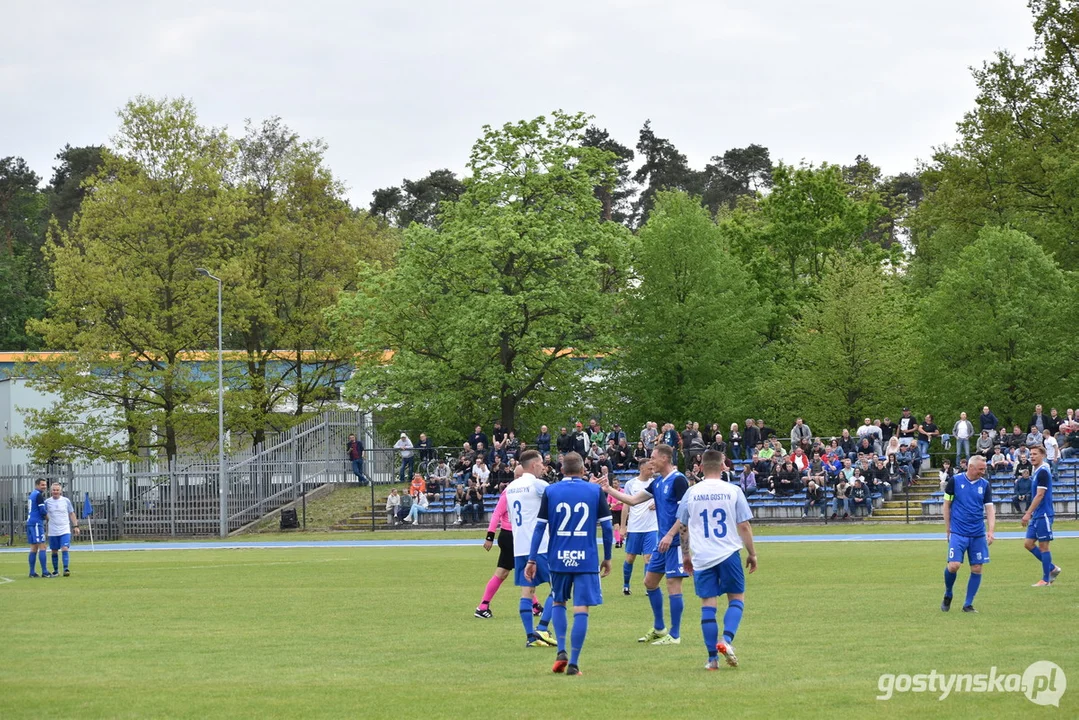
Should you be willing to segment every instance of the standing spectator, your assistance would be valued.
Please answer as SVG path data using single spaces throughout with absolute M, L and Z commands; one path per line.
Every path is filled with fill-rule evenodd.
M 1037 404 L 1031 419 L 1028 425 L 1036 428 L 1039 434 L 1047 427 L 1047 418 L 1043 413 L 1041 404 Z
M 1026 469 L 1015 479 L 1014 486 L 1014 496 L 1011 503 L 1013 511 L 1018 514 L 1023 514 L 1029 507 L 1031 503 L 1031 484 L 1030 471 Z
M 979 430 L 988 431 L 991 438 L 995 440 L 998 433 L 999 422 L 996 416 L 990 410 L 989 406 L 982 407 L 982 412 L 979 418 Z
M 590 446 L 599 446 L 601 449 L 606 446 L 606 434 L 595 418 L 591 418 L 589 424 L 588 432 L 589 434 Z
M 647 421 L 640 434 L 640 440 L 647 453 L 646 457 L 650 457 L 658 438 L 657 424 L 651 421 Z
M 639 441 L 633 453 L 633 461 L 635 466 L 638 467 L 647 460 L 649 456 L 649 452 L 646 447 L 644 441 Z
M 432 442 L 425 433 L 421 433 L 416 448 L 419 452 L 420 462 L 424 465 L 435 459 L 435 453 L 434 446 Z
M 401 462 L 401 466 L 399 476 L 399 482 L 403 485 L 413 473 L 414 469 L 414 457 L 413 444 L 405 432 L 401 432 L 399 440 L 392 446 L 400 452 Z
M 816 482 L 811 480 L 806 491 L 806 499 L 802 518 L 806 519 L 809 513 L 812 508 L 819 508 L 822 518 L 826 517 L 827 503 L 827 499 L 825 491 L 823 487 L 819 486 Z
M 505 460 L 516 460 L 521 452 L 521 444 L 514 430 L 510 428 L 504 441 L 504 456 Z
M 762 440 L 758 431 L 752 419 L 747 419 L 746 421 L 742 439 L 743 441 L 743 460 L 751 460 L 753 452 Z
M 546 456 L 550 454 L 552 441 L 551 436 L 546 425 L 542 425 L 539 433 L 535 441 L 537 451 L 540 452 L 541 456 Z
M 790 435 L 792 449 L 800 446 L 805 452 L 810 448 L 812 440 L 812 432 L 809 426 L 804 423 L 803 418 L 797 417 L 794 425 L 791 430 Z
M 764 419 L 758 419 L 756 422 L 757 429 L 760 435 L 761 441 L 766 442 L 772 437 L 776 436 L 776 431 L 772 428 L 766 425 Z
M 473 433 L 468 439 L 468 444 L 473 448 L 477 448 L 482 444 L 485 448 L 490 446 L 487 435 L 483 432 L 481 425 L 476 425 Z
M 592 445 L 589 433 L 584 428 L 582 423 L 579 420 L 575 425 L 575 433 L 571 450 L 578 453 L 583 458 L 587 457 Z
M 743 437 L 737 423 L 732 423 L 727 438 L 729 451 L 728 456 L 736 459 L 744 459 L 744 454 Z
M 993 449 L 993 440 L 990 436 L 988 430 L 982 430 L 976 443 L 975 449 L 976 453 L 982 455 L 987 461 L 991 458 Z
M 663 426 L 663 430 L 661 436 L 661 442 L 672 448 L 672 450 L 677 450 L 680 444 L 680 438 L 672 423 L 667 423 Z
M 558 453 L 563 455 L 569 452 L 572 452 L 574 447 L 574 436 L 568 434 L 566 427 L 561 427 L 560 432 L 556 440 L 556 448 Z
M 683 461 L 687 467 L 692 466 L 692 458 L 690 450 L 691 444 L 697 432 L 693 430 L 693 422 L 687 422 L 685 427 L 680 436 L 680 445 L 683 450 Z
M 387 516 L 387 524 L 394 526 L 398 525 L 397 514 L 401 504 L 401 498 L 396 488 L 391 488 L 386 500 L 385 509 Z
M 882 442 L 888 444 L 894 437 L 898 442 L 898 428 L 888 417 L 884 417 L 883 421 L 880 426 Z
M 1043 440 L 1042 445 L 1045 451 L 1046 457 L 1046 461 L 1050 466 L 1051 470 L 1055 473 L 1060 456 L 1059 446 L 1057 441 L 1048 426 L 1043 432 Z
M 940 435 L 939 430 L 935 424 L 932 414 L 927 414 L 923 423 L 918 428 L 918 444 L 921 457 L 928 458 L 930 446 L 932 439 Z
M 352 472 L 361 486 L 367 485 L 367 479 L 364 473 L 364 455 L 365 449 L 363 443 L 357 439 L 356 434 L 349 434 L 346 446 L 346 451 L 351 464 L 351 468 Z
M 622 429 L 619 423 L 614 423 L 611 432 L 608 433 L 606 438 L 608 442 L 613 441 L 615 446 L 619 445 L 620 441 L 628 439 L 625 433 Z
M 694 421 L 692 429 L 693 433 L 686 451 L 691 462 L 699 462 L 705 452 L 708 448 L 708 443 L 699 429 L 699 424 Z
M 1045 420 L 1045 429 L 1050 431 L 1053 436 L 1057 435 L 1063 420 L 1058 414 L 1056 407 L 1051 408 L 1049 417 Z
M 901 444 L 908 445 L 916 441 L 918 434 L 918 423 L 912 415 L 909 407 L 904 407 L 898 425 L 898 431 Z
M 493 430 L 491 438 L 493 448 L 495 444 L 501 444 L 505 439 L 506 433 L 501 424 L 500 420 L 495 420 L 493 424 Z
M 965 412 L 961 412 L 959 420 L 953 425 L 952 434 L 956 442 L 956 464 L 962 458 L 970 458 L 970 439 L 974 433 L 973 426 L 968 420 Z

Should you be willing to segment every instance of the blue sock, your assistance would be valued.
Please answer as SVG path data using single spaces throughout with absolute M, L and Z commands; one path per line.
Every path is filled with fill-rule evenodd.
M 965 605 L 973 605 L 973 600 L 980 586 L 982 577 L 980 573 L 974 573 L 972 572 L 968 581 Z
M 671 622 L 670 635 L 675 638 L 680 638 L 680 623 L 684 608 L 683 597 L 681 593 L 669 595 Z
M 65 549 L 62 552 L 62 559 L 64 570 L 67 571 L 69 566 L 69 551 Z
M 658 587 L 654 589 L 647 589 L 646 593 L 652 608 L 654 616 L 654 630 L 663 630 L 665 626 L 663 616 L 663 599 L 662 592 Z
M 552 608 L 552 623 L 554 628 L 557 644 L 557 649 L 560 653 L 565 651 L 565 641 L 567 626 L 567 613 L 565 605 L 554 604 Z
M 532 599 L 527 597 L 521 597 L 519 604 L 521 621 L 524 627 L 527 639 L 532 639 L 534 634 L 532 607 Z
M 1039 562 L 1042 560 L 1042 553 L 1036 545 L 1029 550 Z
M 551 619 L 553 600 L 553 595 L 548 595 L 543 607 L 543 611 L 538 624 L 538 630 L 547 631 Z
M 42 574 L 47 573 L 47 569 L 46 550 L 40 550 L 38 554 L 38 559 Z
M 944 575 L 945 579 L 945 597 L 953 597 L 953 587 L 957 577 L 957 573 L 950 572 L 946 567 Z
M 59 567 L 59 558 L 58 553 L 54 552 L 52 555 L 52 564 L 53 572 L 57 574 Z
M 724 630 L 723 634 L 724 638 L 728 643 L 732 642 L 737 632 L 744 610 L 744 603 L 740 600 L 731 600 L 725 613 L 724 618 Z
M 32 550 L 29 553 L 29 566 L 30 574 L 35 574 L 37 557 L 37 553 Z
M 584 644 L 588 627 L 588 612 L 575 613 L 571 637 L 571 650 L 569 663 L 573 665 L 577 665 L 580 652 Z
M 624 587 L 629 587 L 631 580 L 633 568 L 633 564 L 624 560 L 623 567 Z
M 710 660 L 719 658 L 717 649 L 718 639 L 717 608 L 713 607 L 702 607 L 701 618 L 702 633 L 708 654 Z
M 1043 581 L 1048 582 L 1050 581 L 1050 573 L 1055 567 L 1052 560 L 1051 552 L 1047 550 L 1042 553 Z

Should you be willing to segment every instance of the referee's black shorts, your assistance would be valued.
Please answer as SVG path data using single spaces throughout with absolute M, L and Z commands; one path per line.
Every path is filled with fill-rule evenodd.
M 515 567 L 514 560 L 514 547 L 512 530 L 500 529 L 497 539 L 497 543 L 499 548 L 499 555 L 497 567 L 508 571 L 513 572 Z

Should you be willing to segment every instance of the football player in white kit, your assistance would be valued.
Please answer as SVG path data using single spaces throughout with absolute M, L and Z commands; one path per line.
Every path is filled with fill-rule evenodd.
M 539 479 L 545 470 L 542 457 L 537 450 L 527 450 L 521 455 L 520 466 L 525 471 L 507 486 L 505 493 L 507 509 L 512 528 L 514 552 L 514 584 L 521 588 L 520 615 L 526 636 L 526 647 L 553 647 L 557 644 L 547 630 L 551 615 L 552 601 L 548 595 L 538 627 L 533 629 L 533 598 L 537 587 L 545 583 L 551 583 L 546 556 L 548 539 L 545 534 L 537 558 L 536 571 L 532 579 L 526 578 L 525 571 L 541 502 L 548 485 L 546 481 Z
M 631 595 L 630 584 L 635 560 L 638 555 L 642 555 L 646 566 L 658 543 L 658 526 L 654 502 L 625 506 L 623 511 L 628 515 L 625 547 L 626 553 L 623 565 L 623 595 Z M 640 462 L 638 477 L 628 481 L 623 486 L 623 492 L 629 495 L 634 495 L 639 491 L 644 490 L 652 480 L 654 474 L 651 463 L 647 460 Z
M 53 575 L 59 574 L 59 554 L 62 550 L 63 570 L 63 576 L 70 577 L 69 564 L 69 553 L 72 530 L 77 535 L 79 531 L 79 525 L 71 501 L 62 494 L 62 486 L 58 483 L 52 483 L 50 497 L 45 500 L 47 519 L 47 533 L 49 548 L 51 550 Z

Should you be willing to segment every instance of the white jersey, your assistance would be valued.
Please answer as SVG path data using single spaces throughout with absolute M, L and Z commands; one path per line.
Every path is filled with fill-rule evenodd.
M 718 479 L 706 479 L 689 488 L 679 505 L 679 520 L 688 527 L 688 534 L 694 569 L 701 570 L 715 566 L 743 548 L 743 543 L 737 531 L 737 524 L 750 520 L 753 516 L 743 492 L 739 486 Z
M 49 497 L 45 501 L 48 522 L 47 535 L 53 537 L 71 533 L 70 514 L 74 512 L 72 504 L 68 498 L 62 496 L 58 498 Z
M 658 527 L 657 517 L 654 508 L 650 509 L 651 503 L 643 502 L 632 506 L 627 506 L 629 510 L 627 526 L 627 532 L 658 532 Z M 623 492 L 631 497 L 646 489 L 651 481 L 634 478 L 623 484 Z
M 542 499 L 548 484 L 529 473 L 525 473 L 510 483 L 505 490 L 507 512 L 510 518 L 512 528 L 515 557 L 529 556 L 532 540 Z M 539 554 L 546 554 L 548 545 L 548 537 L 546 530 L 539 549 Z

